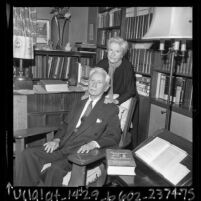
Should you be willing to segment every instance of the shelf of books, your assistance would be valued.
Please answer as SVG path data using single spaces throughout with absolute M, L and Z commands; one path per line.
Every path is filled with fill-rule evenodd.
M 82 52 L 68 52 L 57 50 L 45 51 L 47 50 L 35 50 L 35 65 L 31 67 L 31 68 L 33 79 L 56 79 L 67 80 L 71 79 L 72 81 L 76 83 L 80 81 L 80 80 L 82 76 L 85 80 L 88 76 L 88 75 L 90 68 L 94 65 L 95 61 L 96 53 L 94 52 L 86 52 L 88 53 Z
M 106 47 L 107 40 L 112 37 L 116 36 L 120 36 L 120 29 L 115 28 L 113 29 L 106 29 L 100 28 L 102 29 L 98 29 L 97 40 L 97 44 L 99 47 L 102 46 L 104 47 L 102 48 Z
M 130 8 L 126 8 L 125 17 L 125 28 L 126 26 L 124 38 L 129 41 L 134 41 L 140 39 L 144 36 L 148 29 L 150 25 L 152 19 L 153 13 L 153 8 L 151 7 L 128 7 Z
M 136 84 L 138 93 L 143 96 L 148 97 L 149 97 L 150 90 L 151 76 L 151 68 L 152 64 L 153 52 L 150 48 L 152 44 L 153 43 L 146 43 L 142 40 L 141 39 L 147 31 L 150 25 L 152 19 L 153 13 L 153 8 L 147 7 L 127 7 L 129 8 L 125 8 L 124 15 L 125 15 L 124 22 L 124 30 L 123 36 L 129 43 L 129 47 L 128 56 L 129 60 L 132 64 L 134 69 L 134 71 L 136 74 Z
M 193 96 L 192 63 L 192 50 L 188 50 L 187 53 L 186 57 L 179 62 L 174 64 L 175 66 L 175 71 L 173 74 L 173 78 L 172 83 L 173 87 L 171 91 L 170 97 L 171 101 L 173 104 L 173 110 L 188 116 L 192 116 L 192 100 Z M 155 52 L 155 59 L 154 57 L 155 62 L 153 63 L 155 63 L 152 76 L 152 84 L 151 99 L 156 105 L 158 101 L 159 105 L 167 105 L 169 81 L 170 75 L 169 77 L 170 69 L 170 61 L 171 55 L 168 56 L 165 60 L 161 60 L 160 53 L 161 52 Z
M 106 48 L 107 44 L 106 44 L 108 39 L 115 36 L 120 36 L 121 24 L 122 9 L 121 8 L 105 7 L 99 7 L 98 19 L 97 39 L 97 58 L 96 56 L 97 62 L 102 59 L 106 56 Z
M 121 8 L 112 8 L 111 10 L 99 13 L 98 16 L 98 28 L 103 28 L 119 26 L 121 25 Z

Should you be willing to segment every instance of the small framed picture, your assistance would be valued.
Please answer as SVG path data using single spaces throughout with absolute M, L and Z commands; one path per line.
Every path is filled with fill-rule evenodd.
M 41 19 L 39 20 L 37 20 L 37 38 L 36 42 L 40 44 L 48 44 L 49 38 L 50 40 L 50 35 L 49 20 Z

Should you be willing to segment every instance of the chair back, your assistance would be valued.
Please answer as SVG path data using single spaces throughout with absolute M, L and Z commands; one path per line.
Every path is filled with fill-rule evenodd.
M 127 146 L 131 141 L 131 132 L 130 134 L 129 129 L 131 126 L 132 119 L 137 103 L 137 98 L 135 97 L 131 97 L 131 98 L 126 101 L 127 102 L 122 103 L 119 107 L 119 116 L 121 124 L 122 132 L 121 139 L 119 145 L 120 148 L 123 148 Z

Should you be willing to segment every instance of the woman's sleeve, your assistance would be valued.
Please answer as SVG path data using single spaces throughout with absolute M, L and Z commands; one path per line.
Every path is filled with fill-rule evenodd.
M 124 76 L 124 80 L 126 89 L 124 93 L 122 94 L 121 95 L 117 100 L 119 101 L 119 105 L 120 104 L 124 102 L 129 99 L 129 98 L 134 97 L 137 95 L 136 84 L 136 79 L 135 74 L 133 70 L 132 66 L 130 62 L 128 62 L 126 63 L 127 67 L 126 65 L 124 69 L 125 71 Z

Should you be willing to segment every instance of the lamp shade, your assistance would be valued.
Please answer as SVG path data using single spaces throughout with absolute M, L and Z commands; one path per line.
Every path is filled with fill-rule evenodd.
M 36 42 L 36 22 L 37 16 L 35 7 L 13 7 L 13 56 L 14 58 L 25 59 L 34 59 L 34 53 L 33 46 Z
M 142 39 L 147 39 L 151 40 L 160 39 L 192 39 L 192 7 L 156 7 L 154 11 L 154 13 L 152 21 L 150 27 L 147 32 Z

